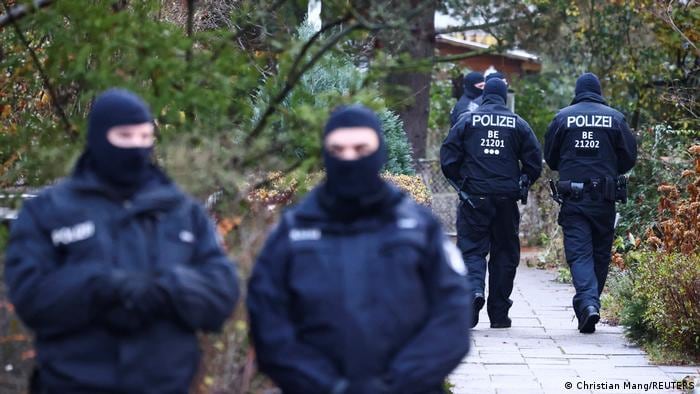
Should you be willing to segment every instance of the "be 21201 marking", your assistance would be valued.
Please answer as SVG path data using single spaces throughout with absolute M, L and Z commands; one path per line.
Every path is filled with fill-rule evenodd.
M 504 141 L 499 139 L 500 140 L 494 139 L 486 139 L 482 138 L 480 146 L 485 147 L 499 147 L 503 148 L 504 146 Z
M 504 140 L 500 139 L 499 135 L 499 131 L 495 130 L 487 130 L 487 138 L 481 138 L 481 142 L 480 147 L 487 147 L 504 148 Z

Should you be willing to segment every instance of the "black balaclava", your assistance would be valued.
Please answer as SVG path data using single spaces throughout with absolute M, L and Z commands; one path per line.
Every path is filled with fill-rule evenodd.
M 502 79 L 498 78 L 490 78 L 486 83 L 484 89 L 484 99 L 483 104 L 498 104 L 505 105 L 507 98 L 507 87 L 505 83 Z
M 575 94 L 577 95 L 586 92 L 591 92 L 602 96 L 602 91 L 600 82 L 598 78 L 595 74 L 589 72 L 583 74 L 577 79 L 576 83 Z
M 464 77 L 463 82 L 464 91 L 466 96 L 472 99 L 478 97 L 482 94 L 482 89 L 474 85 L 479 83 L 484 82 L 484 78 L 482 74 L 478 72 L 470 72 Z
M 368 108 L 361 105 L 353 105 L 340 107 L 333 111 L 325 126 L 323 138 L 325 143 L 325 138 L 333 131 L 339 128 L 360 127 L 367 127 L 375 131 L 379 139 L 379 145 L 377 150 L 371 154 L 356 160 L 342 160 L 335 157 L 326 150 L 324 142 L 323 158 L 327 174 L 326 185 L 327 192 L 337 198 L 348 200 L 360 200 L 371 196 L 382 190 L 385 184 L 379 174 L 386 163 L 387 155 L 381 123 L 376 114 Z
M 592 73 L 588 72 L 581 75 L 576 81 L 575 94 L 572 104 L 575 104 L 582 101 L 590 101 L 608 105 L 602 96 L 602 91 L 600 82 L 597 76 Z
M 107 138 L 108 130 L 115 126 L 140 124 L 154 121 L 149 108 L 140 97 L 129 91 L 121 89 L 110 89 L 98 96 L 91 108 L 88 121 L 87 150 L 90 165 L 102 180 L 126 192 L 136 190 L 148 180 L 151 168 L 151 157 L 153 148 L 122 148 L 112 145 Z
M 484 80 L 486 82 L 487 82 L 492 79 L 497 78 L 503 80 L 503 82 L 507 84 L 505 75 L 501 73 L 496 71 L 487 75 Z

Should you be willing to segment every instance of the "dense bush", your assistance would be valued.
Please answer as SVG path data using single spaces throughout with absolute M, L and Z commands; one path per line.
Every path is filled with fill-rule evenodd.
M 613 320 L 617 319 L 626 326 L 628 335 L 636 340 L 682 354 L 696 360 L 700 360 L 700 251 L 698 247 L 700 228 L 700 145 L 694 145 L 686 152 L 694 158 L 691 169 L 664 174 L 664 178 L 653 179 L 663 183 L 654 189 L 660 195 L 654 216 L 656 221 L 647 223 L 646 242 L 628 232 L 628 237 L 617 239 L 615 245 L 617 252 L 613 257 L 613 268 L 608 288 L 609 294 L 605 301 L 605 305 L 615 305 Z M 690 161 L 662 159 L 662 163 L 678 167 L 681 163 Z M 644 190 L 640 195 L 653 193 L 651 185 L 644 185 Z M 676 178 L 672 183 L 662 179 L 672 179 Z
M 700 254 L 686 255 L 676 253 L 666 254 L 650 253 L 649 258 L 639 265 L 639 279 L 636 283 L 635 290 L 639 298 L 646 300 L 647 304 L 644 316 L 645 320 L 658 334 L 660 340 L 671 349 L 686 352 L 695 358 L 700 359 Z
M 408 141 L 406 133 L 404 129 L 403 122 L 397 114 L 389 110 L 379 111 L 379 117 L 382 122 L 387 149 L 388 159 L 385 169 L 388 173 L 395 174 L 411 175 L 415 174 L 412 162 L 412 149 Z

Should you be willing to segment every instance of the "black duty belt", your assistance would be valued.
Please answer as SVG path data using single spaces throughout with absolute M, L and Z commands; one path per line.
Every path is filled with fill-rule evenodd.
M 627 178 L 623 176 L 616 177 L 592 178 L 582 181 L 563 180 L 558 181 L 550 180 L 550 187 L 553 197 L 559 204 L 566 200 L 571 200 L 576 201 L 582 199 L 584 195 L 588 195 L 593 200 L 600 200 L 612 202 L 619 201 L 626 204 L 627 198 Z

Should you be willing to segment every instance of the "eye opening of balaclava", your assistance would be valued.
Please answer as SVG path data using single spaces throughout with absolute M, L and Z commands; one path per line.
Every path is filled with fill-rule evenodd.
M 484 77 L 481 73 L 473 71 L 467 74 L 463 79 L 463 84 L 464 90 L 467 94 L 467 96 L 474 98 L 479 97 L 482 93 L 482 88 L 477 87 L 474 85 L 484 82 Z
M 386 163 L 387 155 L 381 122 L 375 113 L 367 107 L 361 105 L 339 106 L 331 114 L 325 126 L 323 136 L 323 158 L 327 174 L 326 187 L 329 194 L 345 199 L 360 199 L 373 194 L 382 189 L 383 183 L 380 173 Z M 354 127 L 366 127 L 375 131 L 379 139 L 379 145 L 376 151 L 368 155 L 355 160 L 343 160 L 334 156 L 326 149 L 325 144 L 326 137 L 332 132 L 340 128 L 352 128 Z
M 150 168 L 153 147 L 143 148 L 124 148 L 118 147 L 109 142 L 107 135 L 110 129 L 116 126 L 140 124 L 154 122 L 149 107 L 139 96 L 125 89 L 109 89 L 98 96 L 92 106 L 88 119 L 88 128 L 86 149 L 90 164 L 99 177 L 108 183 L 121 188 L 132 190 L 139 187 L 148 179 Z
M 491 78 L 486 82 L 484 90 L 484 97 L 485 101 L 493 101 L 497 103 L 505 104 L 507 100 L 507 87 L 505 83 L 502 79 L 498 78 Z

